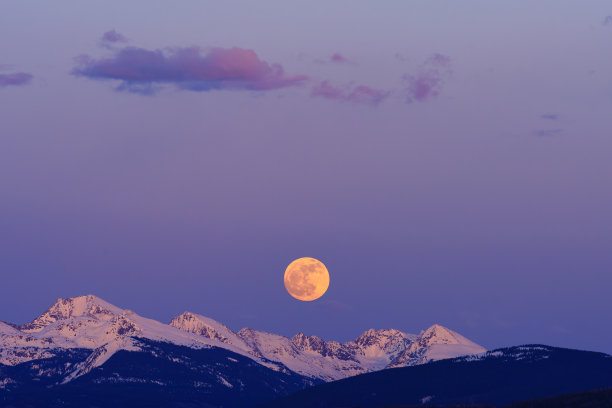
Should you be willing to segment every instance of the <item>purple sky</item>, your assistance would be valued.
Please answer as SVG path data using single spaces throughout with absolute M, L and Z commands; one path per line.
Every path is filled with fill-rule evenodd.
M 0 319 L 19 323 L 31 320 L 57 298 L 93 293 L 117 305 L 165 322 L 187 309 L 219 320 L 236 330 L 246 326 L 291 336 L 299 331 L 345 342 L 371 327 L 416 332 L 438 322 L 489 348 L 524 343 L 539 343 L 612 352 L 612 159 L 612 6 L 608 0 L 581 2 L 559 0 L 490 2 L 386 1 L 290 2 L 282 1 L 86 2 L 75 0 L 62 2 L 5 2 L 0 17 Z M 306 256 L 321 259 L 332 274 L 329 292 L 319 301 L 304 304 L 290 297 L 283 288 L 283 270 L 293 259 Z

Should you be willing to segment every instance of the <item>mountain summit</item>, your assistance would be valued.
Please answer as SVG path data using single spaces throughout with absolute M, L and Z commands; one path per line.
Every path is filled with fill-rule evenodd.
M 466 355 L 477 354 L 485 352 L 484 348 L 461 335 L 449 329 L 437 324 L 435 324 L 423 332 L 387 366 L 389 368 L 411 366 L 426 363 L 430 361 L 434 361 Z
M 111 318 L 122 314 L 124 311 L 116 307 L 93 295 L 89 295 L 65 299 L 59 299 L 46 311 L 30 323 L 18 327 L 19 330 L 26 333 L 39 332 L 46 327 L 60 320 L 67 320 L 71 318 L 90 318 L 96 320 L 110 320 Z

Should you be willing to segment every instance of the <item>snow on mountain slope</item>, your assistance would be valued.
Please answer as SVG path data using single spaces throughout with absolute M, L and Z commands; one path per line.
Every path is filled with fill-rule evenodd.
M 309 348 L 300 349 L 298 346 L 303 335 L 298 335 L 292 339 L 278 335 L 246 328 L 239 331 L 238 334 L 248 345 L 254 354 L 272 361 L 280 362 L 291 370 L 303 375 L 328 381 L 343 378 L 365 372 L 358 362 L 353 360 L 347 354 L 347 358 L 337 358 L 333 353 L 326 353 L 323 349 Z M 330 351 L 336 348 L 334 344 L 329 347 L 326 343 L 323 347 Z M 311 338 L 306 342 L 302 343 L 312 344 L 315 340 Z
M 269 368 L 284 371 L 289 370 L 308 377 L 329 381 L 386 368 L 422 364 L 430 361 L 484 352 L 485 349 L 453 331 L 436 324 L 418 335 L 408 334 L 395 329 L 383 330 L 370 329 L 354 340 L 344 343 L 324 340 L 317 336 L 310 336 L 300 333 L 291 338 L 246 328 L 236 333 L 221 323 L 202 315 L 186 312 L 176 317 L 168 324 L 145 318 L 129 310 L 122 309 L 91 295 L 58 300 L 46 311 L 30 323 L 20 326 L 0 322 L 0 363 L 12 365 L 36 359 L 54 356 L 59 350 L 75 348 L 92 350 L 88 358 L 77 364 L 65 381 L 69 381 L 101 365 L 119 350 L 141 350 L 141 338 L 193 348 L 219 347 L 245 356 Z
M 111 342 L 121 340 L 126 337 L 144 337 L 152 340 L 167 341 L 177 344 L 194 347 L 216 345 L 213 341 L 178 330 L 156 321 L 142 317 L 129 310 L 120 309 L 92 295 L 66 299 L 60 299 L 44 313 L 32 322 L 19 327 L 20 331 L 46 344 L 50 348 L 54 347 L 95 349 Z
M 461 335 L 449 329 L 437 324 L 436 323 L 418 336 L 418 341 L 423 347 L 438 344 L 460 344 L 481 347 Z
M 45 312 L 30 323 L 25 324 L 19 327 L 20 331 L 27 333 L 39 332 L 53 323 L 62 320 L 67 320 L 73 317 L 87 317 L 99 321 L 106 321 L 117 315 L 121 315 L 124 311 L 112 305 L 93 295 L 64 299 L 59 299 Z
M 420 334 L 411 345 L 389 364 L 388 368 L 416 365 L 438 360 L 457 357 L 465 355 L 477 354 L 486 352 L 486 349 L 455 332 L 442 326 L 435 324 Z
M 386 367 L 401 353 L 411 344 L 417 339 L 416 335 L 404 333 L 395 329 L 383 330 L 377 330 L 371 329 L 365 332 L 352 342 L 346 344 L 354 343 L 357 347 L 358 351 L 356 357 L 364 367 L 368 368 L 368 372 L 382 369 Z
M 244 329 L 239 332 L 235 333 L 225 326 L 215 320 L 196 314 L 185 312 L 172 320 L 169 325 L 191 333 L 195 333 L 206 338 L 219 340 L 225 344 L 239 347 L 245 352 L 257 358 L 276 362 L 282 364 L 290 370 L 307 376 L 330 380 L 344 377 L 337 374 L 351 364 L 338 364 L 331 360 L 316 358 L 321 356 L 314 352 L 310 355 L 306 352 L 302 352 L 291 339 L 278 335 L 250 329 Z M 352 372 L 359 373 L 361 369 L 353 362 Z
M 17 329 L 10 325 L 0 321 L 0 337 L 3 336 L 16 336 L 20 335 L 20 333 Z
M 48 350 L 49 341 L 42 340 L 21 332 L 12 326 L 4 323 L 0 321 L 0 363 L 11 365 L 17 364 L 24 361 L 35 359 L 52 357 L 54 354 Z
M 71 373 L 66 376 L 62 382 L 63 383 L 69 382 L 76 378 L 89 372 L 94 368 L 102 365 L 115 353 L 120 350 L 133 351 L 139 351 L 140 349 L 138 342 L 134 338 L 128 337 L 114 339 L 107 343 L 95 349 L 84 361 L 77 363 Z
M 0 363 L 12 365 L 53 354 L 53 349 L 73 348 L 95 349 L 96 358 L 89 361 L 96 366 L 101 365 L 117 350 L 139 350 L 137 338 L 143 338 L 195 348 L 202 348 L 214 346 L 225 348 L 252 358 L 251 354 L 245 353 L 243 349 L 195 334 L 183 331 L 151 319 L 144 318 L 129 310 L 123 310 L 91 295 L 57 300 L 48 310 L 32 322 L 16 328 L 6 325 L 0 326 Z
M 235 333 L 225 326 L 212 319 L 199 315 L 187 312 L 171 320 L 170 325 L 179 329 L 237 346 L 253 356 L 280 363 L 293 371 L 306 376 L 327 380 L 333 380 L 373 370 L 381 369 L 388 365 L 396 355 L 403 351 L 415 336 L 406 334 L 396 330 L 367 331 L 355 341 L 342 344 L 335 341 L 326 341 L 316 336 L 307 336 L 300 333 L 291 338 L 247 328 Z
M 349 371 L 350 375 L 362 372 L 361 368 L 354 361 L 350 362 L 335 361 L 329 351 L 317 347 L 330 348 L 334 349 L 340 347 L 338 342 L 334 348 L 333 342 L 325 342 L 315 336 L 298 335 L 292 339 L 278 335 L 250 329 L 244 329 L 239 332 L 235 333 L 225 326 L 215 320 L 192 313 L 186 312 L 171 320 L 170 325 L 179 329 L 211 339 L 215 339 L 229 345 L 237 346 L 247 353 L 255 357 L 276 362 L 284 365 L 290 370 L 308 376 L 328 380 L 343 378 L 342 372 Z M 331 357 L 326 360 L 320 357 Z
M 233 345 L 245 351 L 250 351 L 245 342 L 235 333 L 224 325 L 210 318 L 201 315 L 188 312 L 184 313 L 172 319 L 169 325 L 180 330 L 202 336 L 206 338 L 219 341 L 228 344 Z
M 240 347 L 247 353 L 260 358 L 280 363 L 293 371 L 303 375 L 328 381 L 386 368 L 420 364 L 430 361 L 483 352 L 483 348 L 455 332 L 438 325 L 434 325 L 419 335 L 407 334 L 395 329 L 383 330 L 370 329 L 352 341 L 344 343 L 323 340 L 317 336 L 308 336 L 300 333 L 291 338 L 246 328 L 235 333 L 220 323 L 200 315 L 186 312 L 172 320 L 170 324 L 179 329 Z

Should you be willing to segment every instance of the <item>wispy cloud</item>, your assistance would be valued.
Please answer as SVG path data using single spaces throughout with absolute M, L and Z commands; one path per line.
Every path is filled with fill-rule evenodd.
M 609 15 L 605 17 L 602 23 L 602 25 L 610 27 L 612 27 L 612 15 Z
M 99 80 L 115 80 L 120 82 L 116 90 L 145 94 L 153 93 L 165 85 L 173 85 L 180 89 L 195 91 L 221 90 L 225 89 L 263 91 L 299 85 L 309 78 L 304 75 L 286 76 L 281 65 L 268 63 L 259 59 L 254 51 L 235 47 L 230 49 L 214 48 L 205 51 L 198 47 L 177 47 L 165 50 L 151 50 L 135 47 L 125 47 L 114 52 L 112 56 L 98 59 L 83 55 L 77 59 L 77 65 L 73 70 L 73 75 Z
M 403 77 L 407 84 L 408 102 L 417 101 L 422 102 L 439 95 L 445 81 L 452 73 L 450 57 L 436 53 L 426 60 L 419 68 L 415 74 L 407 74 Z
M 125 43 L 127 42 L 127 38 L 113 29 L 113 30 L 108 31 L 103 34 L 100 41 L 106 43 Z
M 315 60 L 316 63 L 325 64 L 352 64 L 352 62 L 347 58 L 343 55 L 339 53 L 335 53 L 325 58 Z
M 546 129 L 538 130 L 535 132 L 537 136 L 542 137 L 556 136 L 561 134 L 563 131 L 563 129 L 558 128 L 556 129 Z
M 327 81 L 323 81 L 312 88 L 311 95 L 313 96 L 342 101 L 361 104 L 377 105 L 386 99 L 390 95 L 389 91 L 374 89 L 363 85 L 353 86 L 334 86 Z
M 557 114 L 547 113 L 549 114 L 542 114 L 540 117 L 541 119 L 550 120 L 554 121 L 559 119 L 559 115 Z
M 336 63 L 346 63 L 350 61 L 345 57 L 339 53 L 335 53 L 330 57 L 330 61 Z
M 27 84 L 31 82 L 33 75 L 29 73 L 23 72 L 14 72 L 16 73 L 0 74 L 0 88 L 4 87 L 13 86 L 22 86 Z

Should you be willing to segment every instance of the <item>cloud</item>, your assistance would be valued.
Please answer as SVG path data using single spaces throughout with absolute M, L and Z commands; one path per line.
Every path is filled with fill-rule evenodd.
M 17 73 L 0 74 L 0 88 L 10 86 L 22 86 L 28 84 L 33 79 L 33 75 L 28 73 L 22 72 L 15 72 Z
M 180 89 L 196 91 L 224 90 L 222 89 L 263 91 L 299 85 L 309 78 L 304 75 L 286 76 L 281 65 L 268 63 L 259 59 L 254 51 L 235 47 L 230 49 L 212 48 L 204 52 L 200 47 L 178 47 L 166 50 L 151 50 L 135 47 L 126 47 L 116 51 L 111 57 L 97 59 L 86 56 L 82 56 L 77 59 L 77 65 L 73 70 L 74 75 L 97 80 L 121 80 L 116 90 L 144 94 L 154 93 L 165 85 L 173 85 Z
M 537 136 L 542 137 L 556 136 L 561 134 L 563 131 L 563 129 L 556 128 L 558 129 L 547 129 L 539 130 L 535 132 Z
M 542 119 L 551 120 L 554 120 L 552 121 L 559 119 L 559 115 L 557 114 L 543 114 L 539 117 Z
M 418 70 L 416 74 L 407 74 L 403 76 L 407 84 L 408 102 L 417 101 L 422 102 L 439 95 L 445 81 L 452 73 L 450 57 L 436 53 L 425 61 Z
M 127 42 L 127 38 L 113 29 L 113 30 L 108 31 L 103 34 L 100 41 L 103 43 L 125 43 Z
M 340 53 L 335 53 L 330 56 L 325 58 L 326 59 L 316 59 L 315 62 L 321 64 L 328 64 L 332 63 L 337 64 L 351 64 L 352 62 Z
M 330 62 L 337 63 L 348 63 L 349 61 L 348 59 L 339 53 L 335 53 L 329 58 Z
M 324 97 L 324 98 L 362 104 L 377 105 L 386 99 L 390 95 L 389 91 L 378 90 L 362 85 L 354 86 L 345 86 L 343 87 L 331 85 L 328 81 L 324 81 L 312 87 L 311 96 Z
M 605 17 L 602 23 L 602 25 L 612 27 L 612 15 L 609 15 Z

